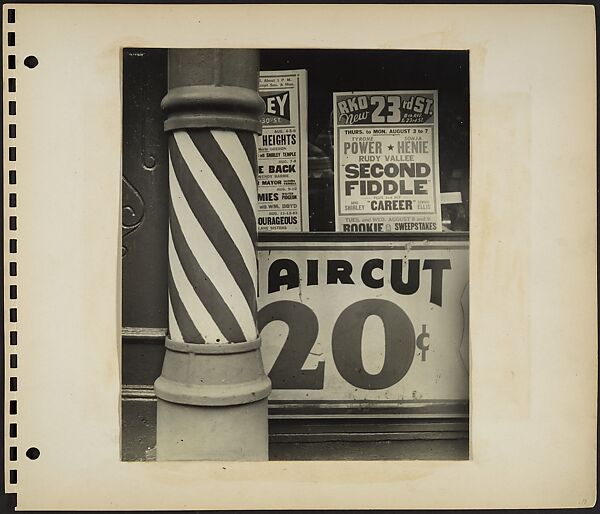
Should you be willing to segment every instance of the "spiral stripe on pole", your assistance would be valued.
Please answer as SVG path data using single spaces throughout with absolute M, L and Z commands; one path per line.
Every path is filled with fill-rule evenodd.
M 168 304 L 168 323 L 170 338 L 175 341 L 180 342 L 184 342 L 184 339 L 175 316 L 172 305 L 171 295 L 169 293 Z
M 243 293 L 252 312 L 256 312 L 256 277 L 255 246 L 256 232 L 249 234 L 233 202 L 224 190 L 203 158 L 184 131 L 177 131 L 175 137 L 170 138 L 170 156 L 173 170 L 189 206 L 212 243 L 225 262 Z
M 175 130 L 170 138 L 170 155 L 169 254 L 172 280 L 169 285 L 174 326 L 173 333 L 179 332 L 184 342 L 214 343 L 250 341 L 256 339 L 256 269 L 255 258 L 256 221 L 252 198 L 256 196 L 256 185 L 253 166 L 247 155 L 246 150 L 235 132 L 202 130 L 191 131 Z
M 186 187 L 197 193 L 199 189 L 206 198 L 204 205 L 198 205 L 194 214 L 207 235 L 216 249 L 218 254 L 238 285 L 254 318 L 256 310 L 256 265 L 254 259 L 254 239 L 246 230 L 235 205 L 220 184 L 212 170 L 195 147 L 185 132 L 175 132 L 175 145 L 183 160 L 179 163 L 191 172 L 180 182 L 181 190 L 185 196 Z M 206 222 L 203 208 L 209 209 L 215 214 L 211 224 Z M 192 195 L 188 194 L 186 198 L 190 209 L 197 203 L 196 194 Z M 230 242 L 227 248 L 223 248 L 219 241 L 227 236 Z M 243 264 L 231 261 L 230 252 L 237 262 L 236 253 L 240 255 Z M 176 173 L 177 179 L 186 173 Z M 177 167 L 173 162 L 175 171 Z
M 226 264 L 196 219 L 185 199 L 176 179 L 171 184 L 170 222 L 172 237 L 185 271 L 198 295 L 225 336 L 231 341 L 253 340 L 256 336 L 256 328 L 252 311 Z M 202 267 L 198 262 L 196 256 L 202 256 Z
M 237 175 L 247 196 L 252 194 L 256 196 L 257 189 L 255 172 L 237 133 L 229 131 L 219 130 L 211 130 L 212 136 L 221 149 L 225 157 L 230 163 L 232 168 L 237 170 Z M 249 202 L 254 214 L 255 221 L 257 217 L 257 202 L 248 198 Z
M 253 226 L 245 222 L 243 216 L 248 214 L 238 211 L 239 197 L 230 196 L 218 178 L 219 173 L 210 165 L 205 158 L 209 151 L 200 152 L 193 142 L 189 134 L 183 131 L 176 131 L 174 135 L 177 147 L 185 163 L 197 184 L 205 194 L 207 198 L 211 198 L 212 206 L 224 227 L 231 236 L 239 250 L 248 270 L 253 270 L 256 266 L 254 259 L 256 232 L 255 218 L 253 217 Z M 247 184 L 248 192 L 243 191 L 243 196 L 256 195 L 256 185 L 253 170 L 242 164 L 239 175 L 251 175 L 252 181 Z M 242 188 L 236 175 L 236 171 L 231 170 L 238 182 L 237 189 Z M 224 165 L 217 162 L 213 166 Z M 235 133 L 230 134 L 237 138 Z
M 212 171 L 235 206 L 239 214 L 241 220 L 246 227 L 247 231 L 254 242 L 256 238 L 256 218 L 254 212 L 254 204 L 257 202 L 252 195 L 256 195 L 256 184 L 250 186 L 252 190 L 246 190 L 240 178 L 245 169 L 238 170 L 234 168 L 213 136 L 214 131 L 204 130 L 190 132 L 190 137 L 196 147 L 208 166 Z
M 176 288 L 171 269 L 169 269 L 168 276 L 168 281 L 169 297 L 171 301 L 171 305 L 173 310 L 173 318 L 175 323 L 173 331 L 169 324 L 169 332 L 171 336 L 178 331 L 181 335 L 181 342 L 190 342 L 205 343 L 204 339 L 197 329 L 191 318 L 190 314 L 184 305 Z
M 179 326 L 186 342 L 195 343 L 200 343 L 209 340 L 225 340 L 224 336 L 199 297 L 196 291 L 186 275 L 174 245 L 173 239 L 170 235 L 169 240 L 169 265 L 172 278 L 172 287 L 169 292 L 174 296 L 174 291 L 178 294 L 181 300 L 179 306 L 174 302 L 173 306 L 175 315 L 178 320 L 185 318 L 185 312 L 189 313 L 189 317 L 192 322 L 190 329 L 186 331 L 182 323 Z M 194 339 L 191 335 L 194 331 L 200 334 L 202 340 Z
M 208 332 L 208 337 L 203 336 L 203 338 L 217 342 L 228 341 L 245 341 L 245 336 L 234 314 L 224 298 L 224 294 L 220 292 L 214 282 L 214 274 L 209 274 L 200 266 L 189 245 L 190 241 L 183 232 L 178 219 L 180 215 L 184 224 L 186 222 L 184 214 L 175 210 L 171 203 L 170 208 L 170 217 L 171 239 L 183 271 L 190 285 L 201 302 L 218 330 Z M 202 335 L 203 326 L 197 325 L 196 327 Z
M 257 175 L 258 167 L 257 147 L 259 142 L 259 135 L 255 133 L 251 132 L 238 132 L 237 135 L 242 146 L 246 154 L 246 156 L 252 168 L 255 179 Z M 257 208 L 256 205 L 255 212 Z

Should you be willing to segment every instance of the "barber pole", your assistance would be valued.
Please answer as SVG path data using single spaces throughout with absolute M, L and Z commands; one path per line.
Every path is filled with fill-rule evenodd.
M 256 317 L 257 272 L 256 253 L 257 164 L 255 136 L 261 129 L 259 118 L 265 106 L 258 93 L 258 52 L 250 50 L 200 50 L 178 49 L 169 51 L 169 92 L 161 104 L 167 116 L 165 126 L 169 141 L 169 333 L 166 339 L 166 352 L 161 375 L 154 384 L 157 397 L 157 460 L 266 460 L 268 455 L 267 399 L 271 386 L 262 364 Z
M 254 249 L 256 235 L 254 201 L 257 197 L 252 154 L 256 152 L 252 135 L 219 130 L 181 131 L 173 131 L 169 139 L 170 169 L 170 194 L 169 217 L 170 229 L 169 252 L 170 274 L 169 281 L 170 313 L 169 326 L 172 339 L 187 342 L 210 343 L 250 341 L 256 339 L 256 267 Z M 202 256 L 199 264 L 197 256 Z

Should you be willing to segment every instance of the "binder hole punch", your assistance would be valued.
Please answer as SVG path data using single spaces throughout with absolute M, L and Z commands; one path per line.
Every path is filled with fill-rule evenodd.
M 39 449 L 35 447 L 31 447 L 26 450 L 26 456 L 31 460 L 35 460 L 40 456 L 40 452 Z
M 36 67 L 39 63 L 38 59 L 35 56 L 32 55 L 28 56 L 24 59 L 24 65 L 29 68 L 32 69 Z

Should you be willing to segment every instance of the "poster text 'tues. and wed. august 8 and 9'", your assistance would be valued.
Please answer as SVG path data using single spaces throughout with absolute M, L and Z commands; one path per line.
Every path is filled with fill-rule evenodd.
M 440 201 L 438 139 L 437 91 L 369 91 L 365 92 L 336 92 L 333 96 L 334 111 L 335 173 L 336 230 L 346 232 L 437 232 L 442 231 Z

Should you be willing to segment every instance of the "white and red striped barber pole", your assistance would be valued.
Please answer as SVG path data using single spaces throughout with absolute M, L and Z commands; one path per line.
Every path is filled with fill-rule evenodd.
M 249 50 L 169 50 L 169 92 L 163 101 L 169 144 L 169 328 L 162 374 L 154 385 L 158 399 L 157 422 L 157 460 L 264 460 L 268 458 L 267 399 L 271 383 L 263 370 L 257 326 L 256 209 L 257 205 L 255 133 L 259 132 L 263 103 L 257 92 L 258 78 L 258 52 Z

